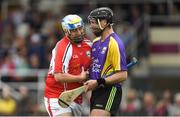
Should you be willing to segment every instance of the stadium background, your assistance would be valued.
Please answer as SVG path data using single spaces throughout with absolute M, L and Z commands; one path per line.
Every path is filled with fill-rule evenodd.
M 0 116 L 9 115 L 14 116 L 31 115 L 38 116 L 47 114 L 44 107 L 43 100 L 43 92 L 45 76 L 46 76 L 51 56 L 51 52 L 57 41 L 59 41 L 63 35 L 59 23 L 60 19 L 64 17 L 65 15 L 74 13 L 80 15 L 85 20 L 88 36 L 92 39 L 92 35 L 87 22 L 87 17 L 92 9 L 103 6 L 109 6 L 114 12 L 115 20 L 114 28 L 121 36 L 125 44 L 127 52 L 127 61 L 130 61 L 134 55 L 139 61 L 138 65 L 132 69 L 129 70 L 129 78 L 123 85 L 123 91 L 124 95 L 121 106 L 119 111 L 119 115 L 180 115 L 180 32 L 180 0 L 113 0 L 109 1 L 105 0 L 51 0 L 0 0 L 0 82 Z M 7 101 L 4 97 L 9 98 L 11 101 L 5 105 L 1 104 Z M 84 115 L 89 114 L 85 110 Z M 88 109 L 88 105 L 84 107 Z

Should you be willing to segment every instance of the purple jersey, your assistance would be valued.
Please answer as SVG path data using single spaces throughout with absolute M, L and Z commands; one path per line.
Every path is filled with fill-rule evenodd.
M 127 70 L 126 61 L 126 57 L 124 45 L 122 41 L 119 36 L 115 33 L 111 33 L 103 42 L 100 38 L 95 39 L 93 43 L 92 50 L 92 61 L 90 71 L 90 78 L 93 79 L 104 78 L 116 72 L 117 71 L 125 71 Z

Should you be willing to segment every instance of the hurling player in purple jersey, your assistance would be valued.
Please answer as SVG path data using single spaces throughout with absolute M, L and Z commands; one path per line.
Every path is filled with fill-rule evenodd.
M 87 86 L 85 91 L 92 90 L 92 94 L 90 102 L 90 107 L 91 111 L 90 116 L 111 116 L 116 115 L 117 111 L 118 111 L 120 102 L 121 102 L 122 92 L 121 83 L 127 79 L 127 73 L 126 58 L 124 45 L 119 35 L 114 32 L 112 26 L 113 11 L 109 8 L 105 7 L 101 7 L 96 9 L 92 11 L 88 17 L 91 29 L 97 38 L 93 40 L 92 53 L 92 61 L 90 69 L 90 80 L 89 80 L 84 83 Z

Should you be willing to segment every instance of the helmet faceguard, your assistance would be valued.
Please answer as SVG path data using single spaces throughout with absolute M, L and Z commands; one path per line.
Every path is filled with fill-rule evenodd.
M 65 33 L 67 33 L 67 35 L 71 42 L 76 43 L 80 43 L 85 37 L 85 32 L 84 23 L 82 19 L 82 18 L 77 15 L 68 15 L 64 17 L 61 22 L 62 27 Z M 74 37 L 72 37 L 71 31 L 78 29 L 79 28 L 83 28 L 83 32 L 79 35 Z

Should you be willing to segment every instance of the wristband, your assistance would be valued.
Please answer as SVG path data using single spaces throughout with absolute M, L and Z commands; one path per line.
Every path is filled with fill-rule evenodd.
M 97 79 L 98 87 L 104 87 L 106 83 L 105 79 L 103 78 L 99 78 Z

